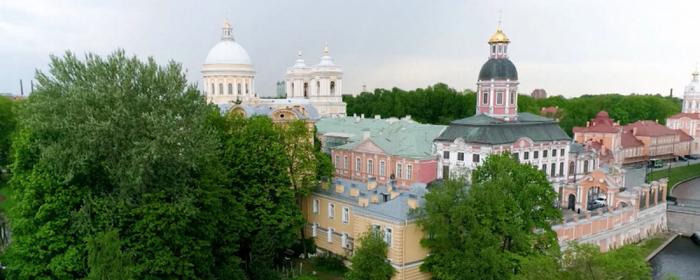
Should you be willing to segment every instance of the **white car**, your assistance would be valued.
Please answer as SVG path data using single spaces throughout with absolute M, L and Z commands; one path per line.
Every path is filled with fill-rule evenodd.
M 599 197 L 595 199 L 593 203 L 596 205 L 604 205 L 602 206 L 606 205 L 606 199 L 602 197 Z

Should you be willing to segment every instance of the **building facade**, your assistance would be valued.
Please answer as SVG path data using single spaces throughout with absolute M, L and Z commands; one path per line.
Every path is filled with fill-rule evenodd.
M 508 152 L 514 154 L 521 162 L 532 164 L 545 172 L 552 181 L 566 181 L 570 139 L 554 120 L 528 113 L 518 113 L 517 100 L 518 73 L 514 64 L 509 60 L 508 51 L 509 39 L 499 27 L 489 41 L 489 59 L 481 68 L 477 82 L 477 94 L 476 115 L 451 122 L 444 132 L 434 141 L 438 155 L 438 178 L 443 179 L 458 177 L 469 178 L 471 171 L 482 163 L 490 154 Z
M 342 84 L 343 72 L 341 67 L 335 64 L 332 58 L 329 54 L 329 50 L 327 46 L 323 49 L 323 54 L 319 63 L 311 67 L 306 65 L 302 57 L 302 52 L 300 51 L 294 65 L 288 68 L 285 77 L 285 88 L 287 98 L 296 99 L 308 99 L 317 109 L 321 115 L 333 117 L 346 116 L 346 105 L 342 100 Z
M 697 70 L 692 73 L 693 77 L 691 81 L 685 88 L 682 106 L 682 112 L 672 116 L 667 119 L 666 124 L 670 129 L 679 129 L 693 138 L 690 149 L 690 153 L 695 155 L 700 154 L 700 81 L 697 79 L 700 74 Z

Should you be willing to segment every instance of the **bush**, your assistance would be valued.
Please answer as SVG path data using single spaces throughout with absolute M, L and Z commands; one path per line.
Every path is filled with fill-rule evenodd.
M 348 270 L 343 261 L 343 258 L 337 255 L 330 253 L 320 253 L 316 258 L 312 258 L 312 262 L 315 268 L 322 271 L 333 272 L 344 273 Z

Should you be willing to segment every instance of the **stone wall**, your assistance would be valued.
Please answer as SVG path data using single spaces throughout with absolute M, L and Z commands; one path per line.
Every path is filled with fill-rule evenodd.
M 689 236 L 696 232 L 700 232 L 700 208 L 696 211 L 691 211 L 691 209 L 685 209 L 678 207 L 670 206 L 667 212 L 668 222 L 668 230 L 679 233 L 685 236 Z

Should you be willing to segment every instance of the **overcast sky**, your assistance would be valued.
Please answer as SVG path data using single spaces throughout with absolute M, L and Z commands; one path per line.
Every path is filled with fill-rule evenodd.
M 119 47 L 142 58 L 152 56 L 163 63 L 173 59 L 184 65 L 192 82 L 199 82 L 201 66 L 209 50 L 220 39 L 222 22 L 227 18 L 233 26 L 235 38 L 249 53 L 257 71 L 256 90 L 261 95 L 275 95 L 275 81 L 282 79 L 286 68 L 293 64 L 298 49 L 303 50 L 307 64 L 317 64 L 326 41 L 335 62 L 344 68 L 344 93 L 357 92 L 364 85 L 371 89 L 397 87 L 408 89 L 444 82 L 457 89 L 474 88 L 478 72 L 488 55 L 487 40 L 496 28 L 500 9 L 503 20 L 503 30 L 511 38 L 510 55 L 519 72 L 520 92 L 528 93 L 535 88 L 544 88 L 551 94 L 570 96 L 608 92 L 631 93 L 667 93 L 671 87 L 679 95 L 700 58 L 700 1 L 676 1 L 554 0 L 540 1 L 374 0 L 350 1 L 344 0 L 244 1 L 226 0 L 214 1 L 136 0 L 102 1 L 0 0 L 0 92 L 19 93 L 19 79 L 24 79 L 26 89 L 35 69 L 46 69 L 50 54 L 63 54 L 67 49 L 80 54 L 90 52 L 106 55 Z

